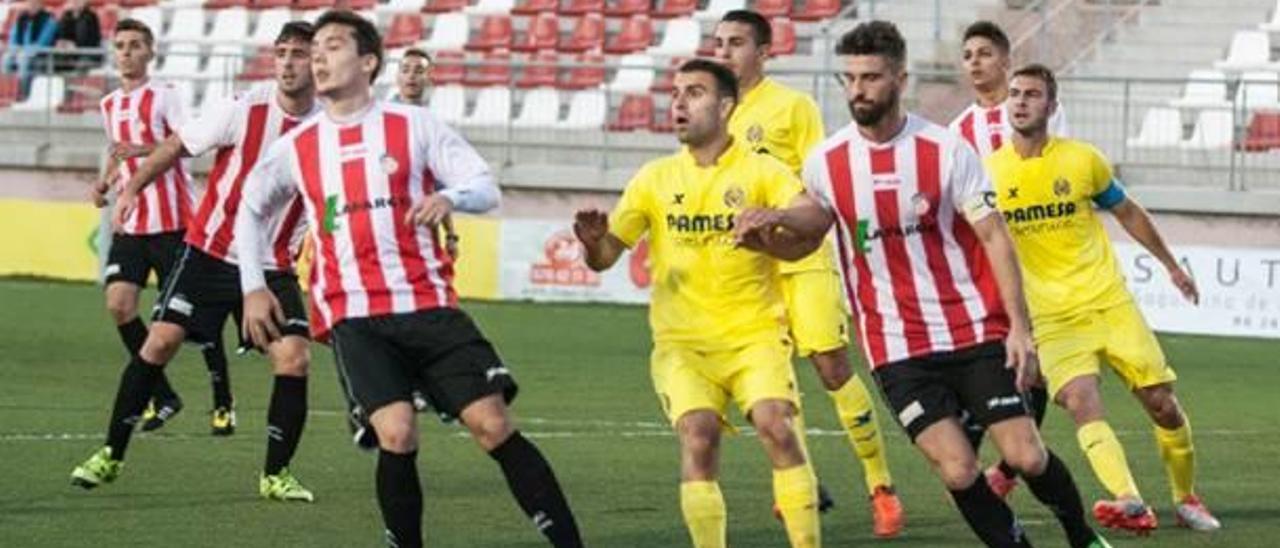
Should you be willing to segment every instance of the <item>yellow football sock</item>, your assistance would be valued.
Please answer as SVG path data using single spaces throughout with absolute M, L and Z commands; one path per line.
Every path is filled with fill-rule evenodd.
M 784 524 L 792 548 L 818 548 L 821 543 L 816 477 L 810 464 L 807 463 L 783 470 L 773 470 L 773 483 L 775 503 L 783 518 Z
M 1168 430 L 1156 425 L 1154 431 L 1160 455 L 1164 463 L 1170 484 L 1175 504 L 1180 502 L 1186 497 L 1194 493 L 1195 467 L 1195 456 L 1189 420 L 1183 415 L 1183 426 L 1176 429 Z
M 1077 431 L 1078 442 L 1089 461 L 1098 479 L 1114 498 L 1141 498 L 1126 460 L 1124 450 L 1110 426 L 1105 421 L 1099 420 L 1080 426 Z
M 681 508 L 694 548 L 726 548 L 726 507 L 718 483 L 714 481 L 687 481 L 680 484 Z
M 837 390 L 828 392 L 835 405 L 838 417 L 846 432 L 854 452 L 861 462 L 864 470 L 864 479 L 869 493 L 873 493 L 877 486 L 892 486 L 892 478 L 889 472 L 882 434 L 878 426 L 878 419 L 873 401 L 863 381 L 858 376 L 853 376 Z

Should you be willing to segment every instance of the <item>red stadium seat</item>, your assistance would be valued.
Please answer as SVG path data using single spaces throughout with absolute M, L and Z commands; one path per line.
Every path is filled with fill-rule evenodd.
M 61 114 L 80 114 L 98 109 L 99 103 L 105 92 L 107 83 L 105 76 L 85 76 L 69 78 L 67 85 L 67 96 L 57 107 L 57 112 Z
M 112 6 L 109 6 L 97 11 L 100 28 L 100 32 L 103 37 L 107 38 L 113 35 L 115 27 L 119 19 L 119 11 Z
M 19 95 L 19 86 L 20 82 L 17 75 L 9 74 L 2 74 L 0 77 L 0 108 L 6 108 L 17 102 Z
M 661 8 L 651 13 L 654 18 L 663 19 L 689 17 L 698 9 L 697 0 L 664 0 Z
M 336 0 L 334 5 L 357 11 L 374 9 L 378 4 L 378 0 Z
M 618 114 L 615 121 L 607 125 L 607 129 L 611 131 L 633 131 L 650 127 L 653 122 L 654 107 L 653 98 L 649 95 L 627 95 L 618 109 Z
M 507 49 L 495 49 L 485 54 L 483 59 L 486 64 L 475 66 L 467 70 L 463 85 L 478 87 L 500 85 L 510 85 L 512 80 L 511 55 Z
M 555 49 L 559 41 L 559 25 L 557 16 L 552 12 L 545 12 L 537 15 L 529 22 L 528 29 L 521 39 L 514 44 L 512 50 L 519 52 L 530 52 L 548 49 Z
M 796 21 L 803 21 L 808 22 L 817 21 L 829 18 L 839 13 L 841 7 L 839 0 L 806 0 L 804 7 L 801 11 L 791 13 L 791 18 Z
M 158 3 L 158 0 L 120 0 L 119 5 L 123 8 L 132 8 L 153 6 Z M 50 2 L 46 1 L 46 7 L 53 10 L 61 6 L 62 2 L 58 2 L 56 6 L 54 2 Z
M 295 0 L 293 8 L 296 10 L 303 11 L 317 9 L 332 9 L 335 5 L 335 0 Z
M 1261 152 L 1271 150 L 1280 150 L 1280 112 L 1269 111 L 1255 113 L 1248 127 L 1244 141 L 1241 145 L 1242 149 L 1251 152 Z
M 571 90 L 590 89 L 599 87 L 605 80 L 605 70 L 604 66 L 605 58 L 602 53 L 594 52 L 581 54 L 575 59 L 576 63 L 592 65 L 569 68 L 567 78 L 561 81 L 558 87 Z
M 464 65 L 465 55 L 462 51 L 438 51 L 434 57 L 434 62 L 429 74 L 429 78 L 433 86 L 441 86 L 451 84 L 461 84 L 465 80 L 466 70 Z
M 216 10 L 237 7 L 249 8 L 252 4 L 251 0 L 205 0 L 202 7 L 207 10 Z
M 514 7 L 511 11 L 512 14 L 519 15 L 532 15 L 549 12 L 553 13 L 559 8 L 559 0 L 528 0 L 522 4 Z
M 384 41 L 385 48 L 393 48 L 408 47 L 422 40 L 424 32 L 424 27 L 421 14 L 415 13 L 401 13 L 395 15 L 388 27 Z
M 584 16 L 578 20 L 572 33 L 568 39 L 560 42 L 558 49 L 563 52 L 582 52 L 600 49 L 604 46 L 605 28 L 603 17 L 600 13 L 595 13 Z
M 243 81 L 252 81 L 270 79 L 274 77 L 274 52 L 269 48 L 260 48 L 256 54 L 246 63 L 240 75 L 236 78 Z
M 650 14 L 651 0 L 618 0 L 614 5 L 610 6 L 605 9 L 605 15 L 609 17 L 630 17 L 636 15 L 646 15 Z
M 797 41 L 795 24 L 792 20 L 782 17 L 778 17 L 771 20 L 772 34 L 772 44 L 770 48 L 770 53 L 775 56 L 790 55 L 795 53 L 797 49 Z
M 599 14 L 603 13 L 605 4 L 604 0 L 570 0 L 569 4 L 560 8 L 558 12 L 562 15 L 576 15 Z
M 20 11 L 16 6 L 12 6 L 7 12 L 4 21 L 0 25 L 0 41 L 5 41 L 7 42 L 11 28 L 15 23 Z
M 472 37 L 464 48 L 469 51 L 487 51 L 495 49 L 510 49 L 513 41 L 513 34 L 512 21 L 508 15 L 490 15 L 483 18 L 478 35 Z
M 608 54 L 625 54 L 643 51 L 651 45 L 654 35 L 651 21 L 647 15 L 636 15 L 626 20 L 620 33 L 616 35 L 606 44 L 604 51 Z
M 715 52 L 716 44 L 714 36 L 704 36 L 702 39 L 696 51 L 696 55 L 700 57 L 709 57 L 714 56 Z
M 650 126 L 650 131 L 661 133 L 670 133 L 674 131 L 674 126 L 669 107 L 659 114 Z
M 443 13 L 455 11 L 465 8 L 468 4 L 468 0 L 428 0 L 422 9 L 423 13 Z
M 676 69 L 689 59 L 680 57 L 670 59 L 668 69 L 659 72 L 658 76 L 650 87 L 650 91 L 656 93 L 669 93 L 674 89 L 673 80 Z
M 754 7 L 754 11 L 767 18 L 782 17 L 789 16 L 793 7 L 793 2 L 789 0 L 756 0 Z
M 262 10 L 282 8 L 288 9 L 292 7 L 293 0 L 253 0 L 252 9 L 258 10 Z
M 554 50 L 542 51 L 529 57 L 527 62 L 538 64 L 534 66 L 526 66 L 515 85 L 519 88 L 554 87 L 557 82 L 559 56 Z

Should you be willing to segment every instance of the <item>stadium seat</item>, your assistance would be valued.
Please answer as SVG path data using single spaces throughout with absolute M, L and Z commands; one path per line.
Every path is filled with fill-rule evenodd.
M 559 25 L 557 15 L 553 12 L 544 12 L 537 15 L 531 19 L 524 35 L 514 43 L 512 49 L 518 52 L 530 52 L 548 49 L 555 49 L 559 41 Z
M 163 36 L 163 13 L 160 7 L 153 6 L 130 9 L 129 13 L 129 17 L 137 20 L 143 23 L 152 30 L 154 35 L 159 36 Z
M 466 108 L 466 93 L 464 87 L 454 84 L 438 87 L 432 87 L 431 92 L 429 110 L 439 119 L 449 124 L 458 124 L 465 118 Z
M 1234 34 L 1226 60 L 1215 61 L 1215 67 L 1219 69 L 1237 71 L 1260 70 L 1273 70 L 1276 65 L 1270 62 L 1270 51 L 1271 47 L 1269 36 L 1266 32 L 1255 30 L 1251 31 L 1238 31 Z
M 488 15 L 483 18 L 478 35 L 472 37 L 465 46 L 466 51 L 487 51 L 495 49 L 510 49 L 513 41 L 513 31 L 511 19 L 508 15 Z
M 604 126 L 607 109 L 607 98 L 602 90 L 582 90 L 574 93 L 570 100 L 568 113 L 565 119 L 559 123 L 559 127 L 565 129 L 598 129 Z
M 287 8 L 274 8 L 259 12 L 254 30 L 249 39 L 250 43 L 265 46 L 273 44 L 274 40 L 283 26 L 292 19 L 290 12 Z
M 558 54 L 553 50 L 547 50 L 528 57 L 525 65 L 520 76 L 515 83 L 516 87 L 521 88 L 554 87 L 557 83 L 558 67 Z
M 462 50 L 467 43 L 469 31 L 468 15 L 460 13 L 443 13 L 434 18 L 431 35 L 422 47 L 432 51 L 447 50 Z
M 394 89 L 401 62 L 404 56 L 404 48 L 385 50 L 384 54 L 383 64 L 374 83 L 374 88 L 383 88 Z
M 433 86 L 439 86 L 455 84 L 461 84 L 466 78 L 465 56 L 464 52 L 453 50 L 436 52 L 434 63 L 429 74 L 429 78 Z
M 1239 108 L 1245 111 L 1270 110 L 1280 109 L 1280 73 L 1265 71 L 1263 72 L 1248 72 L 1242 75 L 1235 102 Z
M 1275 5 L 1271 11 L 1271 16 L 1269 21 L 1259 24 L 1258 29 L 1264 31 L 1274 33 L 1280 33 L 1280 0 L 1276 0 Z
M 717 21 L 723 17 L 728 11 L 746 9 L 746 0 L 710 0 L 704 9 L 696 11 L 693 15 L 694 19 L 702 21 Z
M 106 92 L 107 84 L 105 76 L 83 76 L 70 78 L 67 83 L 67 97 L 57 106 L 57 112 L 61 114 L 81 114 L 87 112 L 96 112 L 99 107 L 99 102 Z
M 666 23 L 662 39 L 658 45 L 649 48 L 648 53 L 652 55 L 663 56 L 692 56 L 697 53 L 701 40 L 701 28 L 699 23 L 689 18 L 674 19 Z
M 1168 105 L 1179 108 L 1226 108 L 1231 104 L 1227 99 L 1227 84 L 1225 75 L 1221 71 L 1211 70 L 1194 70 L 1189 74 L 1181 97 L 1171 100 Z
M 511 92 L 509 88 L 501 86 L 493 86 L 482 89 L 478 94 L 471 114 L 462 120 L 459 125 L 474 127 L 500 127 L 508 125 L 511 121 Z
M 16 20 L 19 13 L 19 9 L 12 9 L 11 6 L 17 6 L 14 4 L 5 2 L 0 4 L 0 41 L 7 42 L 11 28 Z
M 789 17 L 793 6 L 793 2 L 780 0 L 756 0 L 753 7 L 754 11 L 767 18 L 784 17 Z
M 605 4 L 604 0 L 570 0 L 568 4 L 559 8 L 560 15 L 577 15 L 602 14 L 604 10 Z
M 697 0 L 663 0 L 660 8 L 653 10 L 651 13 L 654 18 L 665 19 L 683 18 L 692 16 L 697 8 Z
M 238 75 L 237 80 L 246 81 L 254 81 L 274 78 L 274 55 L 271 48 L 259 47 L 257 52 L 249 61 L 242 72 Z
M 647 15 L 637 15 L 627 19 L 624 23 L 621 31 L 605 44 L 604 51 L 608 54 L 627 54 L 645 50 L 650 46 L 653 40 L 653 30 L 651 21 Z
M 99 22 L 100 32 L 104 39 L 109 39 L 114 32 L 115 27 L 120 17 L 119 10 L 112 6 L 107 6 L 97 11 Z
M 579 55 L 574 62 L 586 66 L 577 66 L 570 68 L 567 72 L 567 77 L 557 86 L 562 89 L 579 90 L 596 88 L 603 84 L 605 77 L 605 69 L 603 65 L 605 58 L 603 54 L 594 52 Z
M 251 0 L 206 0 L 201 6 L 206 10 L 219 10 L 233 8 L 248 8 L 252 6 Z
M 658 133 L 670 133 L 674 131 L 674 124 L 671 117 L 670 108 L 666 108 L 659 112 L 650 127 L 650 131 Z
M 249 36 L 249 17 L 248 10 L 243 7 L 232 7 L 214 12 L 213 25 L 207 39 L 213 43 L 242 42 Z
M 464 8 L 462 12 L 472 15 L 509 15 L 514 7 L 514 0 L 480 0 L 475 4 Z
M 559 7 L 559 0 L 526 0 L 525 2 L 512 8 L 511 13 L 515 15 L 534 15 L 544 13 L 554 13 Z
M 1174 108 L 1154 107 L 1148 109 L 1144 116 L 1138 136 L 1127 139 L 1126 143 L 1129 148 L 1174 148 L 1179 146 L 1182 141 L 1182 124 L 1179 110 Z
M 315 9 L 330 9 L 334 7 L 335 1 L 333 0 L 294 0 L 293 8 L 298 11 L 305 11 Z
M 1199 114 L 1194 128 L 1190 137 L 1181 144 L 1182 148 L 1203 150 L 1228 148 L 1232 145 L 1234 138 L 1234 120 L 1233 113 L 1229 110 L 1203 110 Z
M 366 11 L 375 9 L 379 4 L 379 0 L 344 0 L 346 8 L 359 12 L 368 18 Z M 339 3 L 335 0 L 335 6 Z
M 799 11 L 793 10 L 791 18 L 796 21 L 811 22 L 826 19 L 834 16 L 838 14 L 841 8 L 840 0 L 806 0 L 804 7 Z
M 377 11 L 387 13 L 419 13 L 423 10 L 424 4 L 424 0 L 391 0 L 384 4 L 379 4 L 373 8 Z
M 205 12 L 202 8 L 184 8 L 174 10 L 170 27 L 163 39 L 169 41 L 185 41 L 200 40 L 204 38 Z
M 704 36 L 701 40 L 696 52 L 696 56 L 701 57 L 715 57 L 716 41 L 714 36 Z
M 424 27 L 421 15 L 416 11 L 412 13 L 398 13 L 394 15 L 387 29 L 383 44 L 388 48 L 397 48 L 411 46 L 422 40 L 424 32 Z
M 476 65 L 468 68 L 464 81 L 464 86 L 479 87 L 501 85 L 510 85 L 512 80 L 511 55 L 507 49 L 496 49 L 485 54 L 482 64 Z
M 243 61 L 243 48 L 237 43 L 220 43 L 214 46 L 205 66 L 197 77 L 208 80 L 217 79 L 232 79 L 240 72 Z
M 427 0 L 422 9 L 423 13 L 433 13 L 440 14 L 457 11 L 461 10 L 468 6 L 468 0 Z
M 528 91 L 524 94 L 519 115 L 512 122 L 512 126 L 522 128 L 552 128 L 556 126 L 559 119 L 560 107 L 559 92 L 553 88 L 541 88 Z
M 581 17 L 577 22 L 570 36 L 559 43 L 558 49 L 563 52 L 582 52 L 601 49 L 604 45 L 605 29 L 603 15 L 599 13 L 593 13 Z
M 1254 114 L 1247 130 L 1241 149 L 1251 152 L 1259 152 L 1273 150 L 1280 150 L 1280 112 L 1259 112 Z
M 617 111 L 617 118 L 606 127 L 610 131 L 633 131 L 648 128 L 653 122 L 654 107 L 653 98 L 647 95 L 626 95 Z
M 776 17 L 771 20 L 772 35 L 773 35 L 770 51 L 771 55 L 776 56 L 790 55 L 795 54 L 797 47 L 796 27 L 794 22 L 790 19 L 783 17 Z
M 649 15 L 651 7 L 651 0 L 618 0 L 611 6 L 606 7 L 604 12 L 607 17 L 629 17 L 637 15 Z
M 189 43 L 171 43 L 168 47 L 163 64 L 157 72 L 160 76 L 169 79 L 190 79 L 200 75 L 200 50 L 198 45 Z
M 132 8 L 154 6 L 158 3 L 158 0 L 119 0 L 119 6 L 126 8 Z M 53 1 L 53 2 L 46 0 L 45 7 L 56 12 L 67 2 L 64 1 Z
M 656 93 L 670 93 L 673 89 L 673 80 L 676 69 L 689 59 L 682 57 L 674 57 L 669 60 L 667 69 L 663 69 L 650 87 L 650 91 Z
M 646 92 L 653 85 L 654 77 L 654 59 L 646 54 L 631 54 L 621 58 L 619 68 L 614 77 L 607 85 L 608 91 L 625 93 Z
M 20 82 L 18 76 L 13 74 L 0 74 L 0 109 L 6 108 L 12 105 L 18 100 L 20 88 Z
M 59 76 L 38 75 L 34 77 L 26 100 L 14 103 L 11 108 L 16 111 L 33 112 L 48 111 L 53 109 L 57 104 L 61 102 L 65 94 L 65 80 Z

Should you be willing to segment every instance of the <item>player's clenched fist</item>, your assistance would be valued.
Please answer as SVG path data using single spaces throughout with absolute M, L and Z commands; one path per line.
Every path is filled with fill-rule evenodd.
M 609 227 L 607 213 L 597 209 L 583 209 L 575 213 L 574 232 L 578 239 L 585 244 L 589 245 L 598 242 L 608 233 Z

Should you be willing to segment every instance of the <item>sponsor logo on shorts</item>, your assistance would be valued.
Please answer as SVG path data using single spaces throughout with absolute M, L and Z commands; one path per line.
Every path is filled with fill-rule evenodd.
M 1016 394 L 1012 396 L 998 397 L 990 398 L 987 402 L 987 409 L 994 409 L 1004 407 L 1017 406 L 1022 404 L 1022 398 Z
M 913 421 L 924 415 L 925 411 L 921 403 L 917 400 L 906 406 L 898 415 L 899 422 L 905 427 L 909 426 Z
M 118 264 L 110 264 L 106 266 L 104 271 L 107 276 L 118 274 L 121 272 L 121 266 Z
M 289 318 L 286 322 L 286 326 L 301 327 L 309 327 L 308 321 L 304 319 L 293 318 Z
M 186 316 L 191 316 L 194 308 L 192 304 L 184 298 L 185 296 L 178 294 L 171 297 L 167 303 L 167 307 L 168 309 Z
M 497 376 L 509 376 L 510 374 L 509 370 L 503 366 L 496 366 L 486 369 L 486 377 L 487 381 L 492 382 Z

